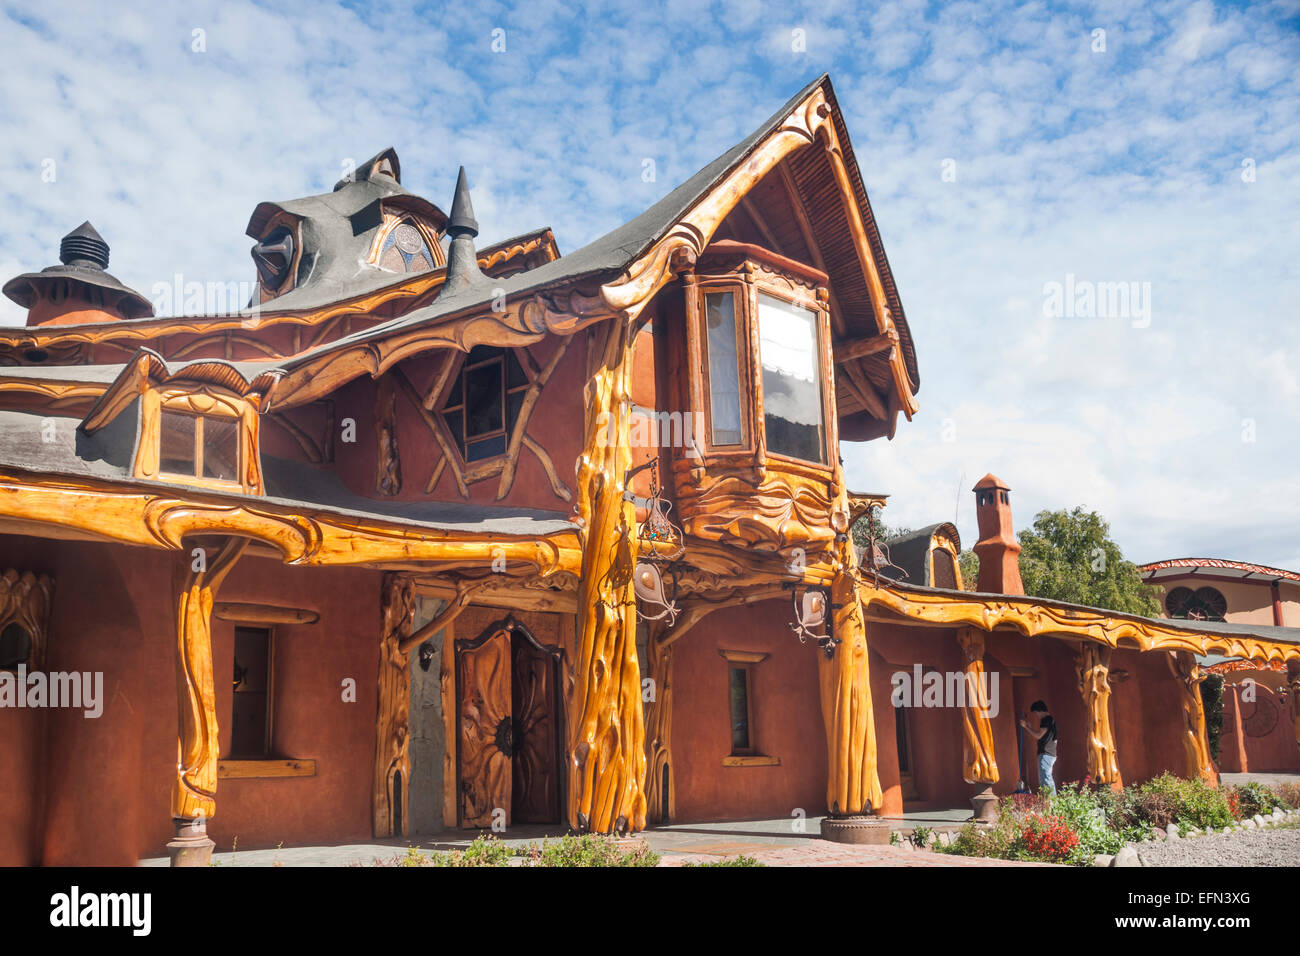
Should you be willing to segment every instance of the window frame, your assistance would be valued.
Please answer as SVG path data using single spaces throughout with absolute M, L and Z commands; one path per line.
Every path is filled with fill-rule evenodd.
M 265 723 L 263 753 L 259 754 L 240 753 L 235 751 L 234 718 L 236 697 L 239 692 L 232 687 L 229 714 L 231 731 L 229 753 L 222 759 L 245 762 L 277 760 L 274 744 L 275 684 L 275 662 L 276 628 L 271 625 L 239 624 L 231 630 L 231 649 L 232 677 L 239 630 L 262 631 L 266 636 L 266 664 Z
M 827 287 L 773 265 L 765 265 L 758 255 L 751 255 L 728 274 L 694 276 L 688 287 L 687 345 L 690 367 L 688 371 L 690 406 L 705 418 L 701 452 L 717 460 L 753 459 L 762 466 L 774 461 L 780 469 L 810 478 L 827 479 L 832 475 L 839 441 L 834 402 L 835 365 L 833 361 Z M 757 296 L 764 295 L 813 313 L 817 340 L 815 345 L 819 375 L 818 384 L 821 404 L 823 461 L 813 461 L 770 450 L 767 445 L 761 371 L 762 361 Z M 707 295 L 733 291 L 736 308 L 737 360 L 741 393 L 742 442 L 735 445 L 715 445 L 712 435 L 712 393 L 707 345 Z
M 263 494 L 263 485 L 258 444 L 259 414 L 250 402 L 234 394 L 210 386 L 197 386 L 192 388 L 148 388 L 141 395 L 139 431 L 133 466 L 134 477 L 228 491 L 237 490 L 252 494 Z M 208 418 L 231 422 L 236 426 L 236 477 L 232 479 L 215 478 L 202 475 L 204 422 Z M 165 413 L 185 415 L 196 419 L 193 474 L 162 470 L 162 450 Z
M 415 213 L 406 208 L 391 208 L 385 203 L 382 207 L 382 221 L 366 260 L 382 272 L 391 276 L 426 277 L 445 267 L 445 251 L 442 247 L 439 234 L 432 226 Z M 382 268 L 379 264 L 385 247 L 389 238 L 399 225 L 409 222 L 420 232 L 431 258 L 430 269 L 420 272 L 394 272 Z
M 511 347 L 496 346 L 500 353 L 487 359 L 470 364 L 470 354 L 466 355 L 453 375 L 439 410 L 442 422 L 450 434 L 463 465 L 474 466 L 504 458 L 510 454 L 514 427 L 510 421 L 510 397 L 516 394 L 526 396 L 533 385 L 528 366 Z M 466 374 L 470 371 L 499 362 L 501 369 L 501 402 L 502 428 L 471 437 L 466 433 L 468 405 L 465 386 Z M 500 453 L 472 459 L 468 456 L 470 443 L 499 437 L 505 439 L 505 447 Z M 512 356 L 523 372 L 524 383 L 513 386 L 509 384 L 508 356 Z M 460 412 L 460 435 L 456 434 L 447 418 L 448 413 Z
M 727 753 L 723 760 L 724 766 L 754 766 L 779 764 L 779 760 L 765 755 L 760 748 L 755 717 L 755 675 L 758 665 L 768 658 L 769 653 L 726 649 L 718 649 L 725 662 L 724 681 L 728 736 Z M 745 674 L 746 712 L 746 726 L 748 734 L 748 747 L 737 749 L 734 744 L 734 728 L 732 722 L 732 693 L 731 676 L 733 671 L 740 671 Z

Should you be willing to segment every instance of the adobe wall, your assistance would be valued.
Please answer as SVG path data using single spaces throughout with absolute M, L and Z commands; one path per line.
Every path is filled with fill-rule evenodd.
M 827 778 L 826 736 L 820 706 L 817 664 L 818 647 L 800 644 L 787 625 L 792 615 L 788 601 L 770 601 L 747 607 L 723 608 L 707 616 L 674 647 L 671 785 L 674 791 L 675 822 L 793 817 L 800 810 L 807 818 L 825 813 Z M 768 657 L 753 668 L 753 741 L 759 753 L 781 759 L 780 766 L 722 766 L 731 749 L 728 661 L 719 654 L 720 649 L 768 653 Z
M 1245 700 L 1246 688 L 1239 682 L 1225 683 L 1223 689 L 1223 724 L 1220 740 L 1220 768 L 1226 772 L 1300 772 L 1300 744 L 1296 741 L 1295 727 L 1289 703 L 1262 682 L 1255 683 L 1253 690 L 1254 701 Z
M 131 865 L 140 857 L 163 855 L 170 835 L 170 793 L 175 772 L 177 720 L 174 632 L 170 599 L 173 555 L 151 549 L 0 536 L 0 563 L 54 576 L 55 588 L 46 670 L 103 672 L 104 711 L 98 719 L 86 719 L 80 711 L 47 710 L 47 741 L 39 758 L 18 722 L 31 720 L 31 712 L 0 711 L 0 760 L 12 756 L 22 772 L 0 783 L 0 834 L 30 833 L 32 846 L 23 853 L 21 840 L 0 840 L 4 862 Z M 370 836 L 370 779 L 373 760 L 380 575 L 368 570 L 289 568 L 272 559 L 244 557 L 224 584 L 218 600 L 305 606 L 321 612 L 318 625 L 276 626 L 274 642 L 274 749 L 277 755 L 317 760 L 316 777 L 218 781 L 216 814 L 208 830 L 219 848 L 264 846 L 329 839 L 362 839 Z M 229 743 L 234 624 L 214 619 L 212 632 L 217 713 L 223 756 Z M 347 677 L 356 680 L 356 703 L 343 702 L 340 683 Z M 41 808 L 36 801 L 41 771 L 50 784 Z

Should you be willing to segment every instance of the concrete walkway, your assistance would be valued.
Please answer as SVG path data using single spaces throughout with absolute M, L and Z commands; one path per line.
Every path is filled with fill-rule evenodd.
M 728 822 L 712 822 L 653 827 L 640 835 L 663 859 L 663 865 L 671 866 L 733 858 L 742 854 L 772 865 L 821 866 L 943 866 L 1008 865 L 1000 861 L 985 861 L 949 856 L 897 846 L 845 846 L 820 839 L 820 817 Z M 213 865 L 227 867 L 286 866 L 366 866 L 403 857 L 411 846 L 423 851 L 465 849 L 479 833 L 475 831 L 454 830 L 426 836 L 346 844 L 229 850 L 213 853 Z M 970 817 L 969 809 L 915 811 L 888 820 L 903 838 L 919 825 L 940 831 L 959 829 Z M 516 826 L 500 836 L 503 843 L 516 848 L 564 836 L 565 826 Z M 141 866 L 167 866 L 166 857 L 139 861 Z

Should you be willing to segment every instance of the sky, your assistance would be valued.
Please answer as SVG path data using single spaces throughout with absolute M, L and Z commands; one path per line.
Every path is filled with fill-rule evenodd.
M 885 523 L 909 528 L 954 519 L 967 546 L 976 540 L 972 486 L 989 471 L 1008 483 L 1018 530 L 1042 509 L 1097 509 L 1130 560 L 1210 555 L 1300 570 L 1300 377 L 1300 2 L 1020 3 L 824 2 L 432 3 L 59 3 L 0 3 L 0 279 L 56 263 L 59 238 L 88 218 L 112 246 L 111 273 L 147 295 L 158 281 L 253 281 L 246 222 L 256 203 L 325 192 L 354 164 L 394 145 L 406 188 L 448 209 L 459 164 L 470 177 L 482 245 L 546 225 L 569 252 L 636 215 L 746 135 L 813 77 L 830 72 L 917 347 L 920 412 L 892 439 L 842 447 L 851 488 L 890 494 Z M 3 299 L 0 324 L 21 324 L 24 311 Z

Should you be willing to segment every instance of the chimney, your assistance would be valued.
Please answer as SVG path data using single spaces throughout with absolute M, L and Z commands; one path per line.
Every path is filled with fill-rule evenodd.
M 1024 595 L 1018 560 L 1021 549 L 1013 531 L 1008 485 L 989 473 L 974 486 L 977 499 L 977 519 L 980 538 L 973 548 L 979 559 L 978 592 Z
M 106 271 L 109 261 L 109 246 L 87 220 L 63 238 L 60 247 L 60 265 L 49 267 L 38 273 L 29 273 L 15 277 L 3 286 L 4 295 L 28 310 L 27 326 L 82 324 L 153 316 L 152 304 L 143 295 L 124 285 Z
M 465 169 L 461 165 L 446 232 L 452 237 L 446 267 L 446 277 L 440 295 L 450 296 L 486 280 L 478 265 L 473 239 L 478 233 L 478 226 L 471 204 Z

